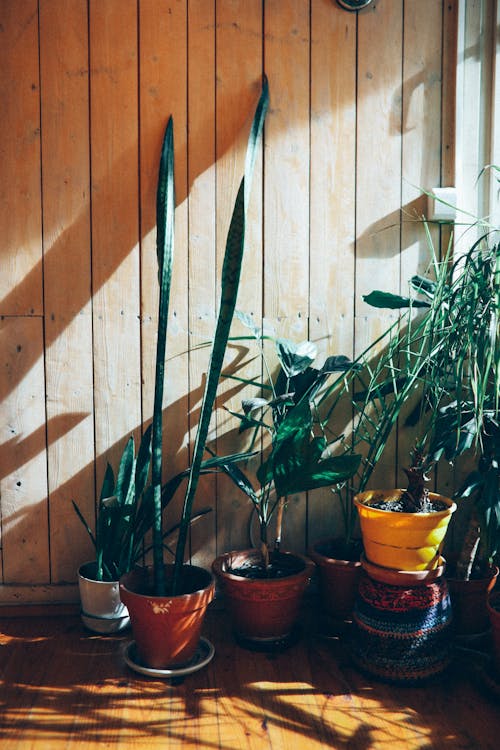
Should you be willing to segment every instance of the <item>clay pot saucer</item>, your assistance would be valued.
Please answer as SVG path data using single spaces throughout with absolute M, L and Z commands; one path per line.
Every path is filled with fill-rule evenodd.
M 397 586 L 417 586 L 431 583 L 441 577 L 444 573 L 446 563 L 444 558 L 440 556 L 437 562 L 437 566 L 433 569 L 412 571 L 402 570 L 395 570 L 377 565 L 369 561 L 363 553 L 361 556 L 361 565 L 370 578 L 379 582 Z

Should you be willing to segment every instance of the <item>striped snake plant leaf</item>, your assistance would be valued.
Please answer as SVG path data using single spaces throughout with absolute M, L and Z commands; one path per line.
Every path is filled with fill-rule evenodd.
M 261 93 L 252 124 L 248 141 L 245 164 L 245 172 L 238 191 L 228 232 L 222 271 L 220 305 L 200 414 L 199 422 L 193 449 L 193 456 L 186 489 L 176 551 L 173 585 L 173 594 L 177 593 L 179 587 L 190 520 L 212 413 L 236 304 L 244 250 L 246 213 L 249 200 L 252 175 L 258 148 L 269 103 L 268 79 L 264 78 Z
M 174 157 L 173 120 L 170 116 L 164 135 L 160 162 L 157 192 L 156 212 L 157 232 L 156 241 L 158 265 L 159 291 L 159 300 L 154 402 L 152 430 L 152 457 L 151 468 L 154 510 L 153 533 L 153 560 L 155 593 L 159 596 L 166 595 L 166 586 L 164 568 L 162 521 L 162 413 L 164 386 L 166 342 L 174 247 L 174 219 L 175 207 L 174 184 Z

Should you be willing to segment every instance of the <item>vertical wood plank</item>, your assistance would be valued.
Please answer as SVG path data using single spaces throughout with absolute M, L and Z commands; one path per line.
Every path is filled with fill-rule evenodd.
M 220 273 L 228 228 L 235 199 L 243 173 L 248 135 L 252 119 L 261 89 L 262 69 L 262 0 L 224 0 L 217 3 L 216 34 L 216 137 L 217 159 L 216 205 L 218 269 L 217 285 L 220 286 Z M 262 323 L 262 274 L 263 264 L 262 231 L 262 162 L 260 153 L 255 165 L 245 235 L 245 248 L 237 308 L 252 317 L 258 327 Z M 252 509 L 250 501 L 226 476 L 220 475 L 217 480 L 217 553 L 250 546 L 248 523 Z M 242 342 L 229 347 L 226 362 L 227 370 L 242 378 L 260 378 L 260 361 L 256 357 L 258 350 L 256 346 Z M 231 418 L 220 408 L 218 412 L 217 453 L 224 455 L 246 447 L 246 435 L 238 436 L 239 421 Z M 231 379 L 219 385 L 218 405 L 241 413 L 241 402 L 245 395 L 255 395 L 255 389 L 246 389 Z M 231 335 L 248 335 L 249 331 L 234 318 Z M 254 476 L 250 466 L 242 466 L 252 480 Z
M 90 58 L 92 206 L 92 261 L 93 291 L 95 421 L 96 449 L 98 456 L 105 453 L 115 467 L 121 450 L 130 434 L 141 423 L 140 370 L 138 208 L 138 130 L 137 71 L 137 21 L 136 4 L 110 0 L 106 3 L 90 0 Z M 103 461 L 98 460 L 98 489 L 104 472 Z
M 40 314 L 42 310 L 42 269 L 40 179 L 40 128 L 38 50 L 38 23 L 37 0 L 30 0 L 20 3 L 15 0 L 6 0 L 0 4 L 0 109 L 2 113 L 0 120 L 0 157 L 2 173 L 0 184 L 0 255 L 2 259 L 2 271 L 0 275 L 0 313 L 5 314 Z M 42 351 L 32 351 L 36 360 Z
M 188 465 L 187 435 L 188 431 L 188 349 L 187 208 L 187 93 L 185 85 L 187 70 L 187 2 L 183 0 L 167 5 L 148 0 L 140 4 L 140 138 L 141 174 L 141 255 L 143 418 L 144 423 L 149 422 L 153 414 L 158 300 L 158 284 L 156 242 L 156 196 L 159 162 L 163 135 L 169 116 L 173 117 L 176 202 L 173 274 L 167 337 L 164 400 L 164 443 L 163 447 L 164 479 L 168 479 Z M 177 522 L 180 510 L 178 500 L 168 508 L 165 517 L 166 529 Z
M 457 186 L 456 166 L 457 132 L 456 124 L 457 120 L 457 55 L 459 0 L 449 0 L 443 3 L 443 38 L 445 42 L 442 51 L 442 76 L 441 139 L 441 185 L 446 186 Z M 438 491 L 447 496 L 452 495 L 456 486 L 454 469 L 448 465 L 442 465 L 436 472 L 436 484 Z M 446 253 L 454 233 L 454 225 L 441 227 L 441 257 Z M 454 521 L 447 534 L 448 540 L 453 537 Z
M 215 3 L 201 0 L 188 0 L 188 118 L 189 250 L 188 270 L 189 286 L 189 339 L 190 345 L 189 368 L 189 424 L 191 440 L 195 438 L 208 363 L 209 347 L 196 348 L 213 339 L 215 320 L 216 292 L 216 224 L 215 79 Z M 192 559 L 197 564 L 208 566 L 215 555 L 215 529 L 216 519 L 214 511 L 210 517 L 193 528 L 191 536 Z M 216 484 L 214 474 L 200 479 L 194 508 L 209 506 L 215 509 Z M 215 438 L 215 418 L 210 431 L 209 442 Z
M 34 355 L 43 345 L 42 321 L 40 317 L 13 317 L 0 319 L 0 350 L 1 354 L 0 379 L 1 392 L 9 394 L 2 401 L 2 418 L 0 422 L 0 436 L 2 447 L 0 454 L 1 539 L 3 583 L 47 583 L 49 579 L 49 537 L 48 533 L 44 374 L 43 361 L 39 356 Z M 36 361 L 36 365 L 26 367 L 26 362 Z
M 401 233 L 401 294 L 409 294 L 409 281 L 415 273 L 425 274 L 431 262 L 433 250 L 438 258 L 440 254 L 440 239 L 438 227 L 429 226 L 433 249 L 429 245 L 422 222 L 427 210 L 427 199 L 421 190 L 428 190 L 440 185 L 441 173 L 441 139 L 442 17 L 442 4 L 433 0 L 423 2 L 407 1 L 405 5 L 404 28 L 402 99 L 402 210 Z M 406 486 L 407 479 L 403 469 L 411 464 L 411 452 L 418 436 L 415 428 L 404 428 L 404 416 L 400 421 L 397 439 L 399 466 L 397 486 Z M 417 403 L 407 404 L 408 410 Z
M 455 185 L 456 177 L 456 128 L 457 70 L 457 44 L 459 0 L 449 0 L 443 3 L 443 41 L 442 58 L 443 62 L 442 85 L 442 129 L 441 133 L 442 149 L 442 182 L 443 186 Z
M 87 2 L 81 0 L 62 6 L 51 0 L 43 0 L 40 4 L 43 178 L 45 327 L 47 398 L 48 471 L 50 507 L 51 573 L 53 582 L 75 579 L 77 565 L 94 556 L 90 541 L 72 507 L 71 500 L 75 500 L 86 518 L 92 520 L 94 509 L 94 447 L 90 236 L 89 133 Z
M 307 317 L 309 302 L 309 41 L 309 3 L 293 0 L 285 4 L 275 0 L 271 0 L 265 4 L 265 40 L 264 59 L 273 94 L 273 103 L 267 120 L 266 135 L 265 199 L 266 205 L 264 234 L 266 251 L 266 263 L 264 271 L 264 296 L 266 318 L 273 319 Z
M 271 0 L 265 4 L 264 30 L 264 63 L 271 87 L 273 102 L 268 116 L 266 129 L 264 193 L 265 197 L 264 230 L 265 263 L 264 268 L 264 314 L 280 336 L 300 341 L 308 338 L 309 294 L 309 150 L 310 12 L 309 3 L 296 0 L 287 3 Z M 288 510 L 285 514 L 282 546 L 291 549 L 303 549 L 305 542 L 306 499 L 302 496 L 288 497 Z
M 400 288 L 401 129 L 402 39 L 403 4 L 379 2 L 368 7 L 367 12 L 358 13 L 358 69 L 356 187 L 356 298 L 355 349 L 357 355 L 385 329 L 393 317 L 366 305 L 361 296 L 375 289 L 398 293 Z M 383 486 L 393 486 L 395 481 L 395 447 L 392 439 L 372 476 L 371 487 L 380 481 Z
M 236 188 L 242 173 L 245 142 L 258 91 L 262 63 L 270 81 L 271 106 L 266 125 L 264 192 L 260 160 L 255 175 L 239 308 L 264 318 L 277 335 L 317 341 L 322 354 L 359 352 L 388 322 L 380 313 L 364 305 L 360 297 L 375 287 L 405 292 L 407 279 L 425 263 L 417 226 L 400 220 L 400 206 L 410 213 L 423 207 L 412 185 L 432 187 L 441 158 L 441 185 L 454 184 L 455 65 L 458 0 L 376 2 L 358 14 L 347 13 L 328 0 L 266 0 L 105 1 L 5 0 L 0 6 L 1 155 L 0 216 L 1 298 L 3 361 L 0 389 L 5 437 L 1 453 L 4 581 L 39 585 L 32 597 L 51 599 L 47 517 L 49 517 L 53 583 L 72 579 L 87 542 L 69 505 L 72 495 L 93 513 L 93 419 L 95 423 L 98 484 L 102 478 L 104 456 L 114 463 L 126 439 L 151 417 L 157 298 L 154 203 L 160 143 L 168 114 L 174 114 L 176 150 L 176 251 L 167 358 L 165 473 L 168 477 L 188 464 L 188 442 L 196 427 L 209 350 L 198 346 L 213 336 L 224 241 Z M 217 511 L 196 526 L 191 537 L 193 560 L 207 566 L 218 550 L 247 543 L 241 507 L 235 507 L 236 491 L 212 477 L 202 482 L 195 506 L 213 505 Z M 328 491 L 304 497 L 289 499 L 283 546 L 303 550 L 308 523 L 311 540 L 331 516 Z M 234 427 L 220 407 L 239 408 L 241 395 L 230 380 L 221 389 L 211 437 L 219 453 L 235 449 Z M 392 440 L 372 482 L 391 484 L 396 475 L 396 444 Z M 227 358 L 244 373 L 252 371 L 248 353 L 232 347 Z M 89 141 L 91 145 L 92 212 L 89 216 Z M 474 58 L 467 58 L 468 74 L 476 75 Z M 87 81 L 86 44 L 90 45 L 90 77 Z M 178 520 L 179 496 L 169 517 Z M 439 486 L 454 479 L 440 474 Z M 40 156 L 40 103 L 43 142 Z M 42 262 L 42 191 L 44 257 Z
M 328 355 L 341 354 L 353 357 L 354 298 L 355 174 L 356 102 L 356 16 L 320 0 L 311 0 L 311 112 L 310 289 L 310 338 L 319 346 L 318 366 Z M 329 534 L 335 535 L 340 531 L 338 514 L 331 491 L 326 488 L 309 494 L 308 527 L 309 542 Z M 342 432 L 350 417 L 348 413 L 341 414 L 337 411 L 328 429 L 328 441 Z

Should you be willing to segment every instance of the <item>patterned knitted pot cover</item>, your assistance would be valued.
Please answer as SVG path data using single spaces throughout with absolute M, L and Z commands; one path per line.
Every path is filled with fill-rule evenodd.
M 354 663 L 365 672 L 390 682 L 405 683 L 417 683 L 442 673 L 448 666 L 452 657 L 453 640 L 451 632 L 452 622 L 452 612 L 446 580 L 441 578 L 433 582 L 410 587 L 391 585 L 376 581 L 363 574 L 359 587 L 353 615 L 353 632 L 351 651 Z

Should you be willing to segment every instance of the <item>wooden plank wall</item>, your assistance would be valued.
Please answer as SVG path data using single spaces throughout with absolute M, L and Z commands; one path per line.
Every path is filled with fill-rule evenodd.
M 316 340 L 322 353 L 357 353 L 385 322 L 362 304 L 361 295 L 378 286 L 393 291 L 404 289 L 407 278 L 426 263 L 425 243 L 413 224 L 401 223 L 401 217 L 426 210 L 418 189 L 449 183 L 453 151 L 456 0 L 376 0 L 365 12 L 347 13 L 330 0 L 4 0 L 0 5 L 0 151 L 1 479 L 1 601 L 59 601 L 75 599 L 76 569 L 92 551 L 71 506 L 71 498 L 91 517 L 107 459 L 114 463 L 130 433 L 136 436 L 152 415 L 156 304 L 155 193 L 159 147 L 168 115 L 174 116 L 177 200 L 175 273 L 169 333 L 165 409 L 167 475 L 187 466 L 207 364 L 207 349 L 201 346 L 213 333 L 225 236 L 243 163 L 246 138 L 264 70 L 270 82 L 271 104 L 255 175 L 239 308 L 284 337 Z M 249 544 L 250 507 L 225 480 L 204 480 L 198 505 L 211 505 L 214 511 L 194 528 L 191 540 L 193 559 L 207 566 L 217 552 Z M 290 498 L 283 546 L 302 551 L 318 535 L 336 530 L 329 492 Z M 235 449 L 235 427 L 223 407 L 238 409 L 241 395 L 230 380 L 222 385 L 212 431 L 219 451 Z M 256 372 L 252 354 L 236 344 L 228 355 L 240 375 Z M 398 465 L 395 442 L 380 468 L 381 481 L 396 481 Z

